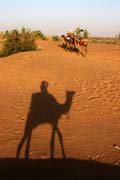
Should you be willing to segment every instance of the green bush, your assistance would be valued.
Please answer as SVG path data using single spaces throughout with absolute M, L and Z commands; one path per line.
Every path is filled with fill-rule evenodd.
M 77 27 L 74 32 L 78 37 L 80 35 L 81 29 L 78 27 Z
M 6 31 L 4 35 L 5 41 L 4 39 L 3 47 L 0 53 L 0 57 L 4 57 L 9 55 L 12 54 L 20 52 L 35 50 L 37 49 L 37 46 L 35 44 L 35 38 L 33 37 L 33 33 L 31 31 L 27 30 L 24 27 L 19 33 L 17 30 L 13 30 L 9 32 L 10 31 Z
M 33 34 L 35 38 L 39 38 L 43 40 L 47 40 L 47 37 L 39 30 L 35 31 L 34 30 Z
M 82 29 L 78 28 L 80 27 L 77 27 L 74 32 L 76 36 L 80 36 L 81 32 Z M 85 29 L 86 30 L 83 30 L 85 40 L 86 38 L 87 40 L 89 36 L 89 32 Z
M 87 30 L 84 30 L 84 38 L 87 39 L 88 39 L 89 33 Z
M 52 35 L 52 40 L 55 41 L 59 41 L 60 39 L 58 35 L 54 35 L 53 37 Z
M 120 39 L 120 31 L 116 36 L 117 39 Z

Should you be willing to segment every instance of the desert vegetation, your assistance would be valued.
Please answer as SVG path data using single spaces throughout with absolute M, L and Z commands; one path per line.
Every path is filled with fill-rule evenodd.
M 120 39 L 116 37 L 114 38 L 109 38 L 95 37 L 90 37 L 89 40 L 89 42 L 93 43 L 106 44 L 113 44 L 120 45 Z
M 43 33 L 41 32 L 43 31 L 37 30 L 35 31 L 33 31 L 33 36 L 36 38 L 43 40 L 48 40 L 47 36 Z
M 29 29 L 25 28 L 20 29 L 22 30 L 16 30 L 16 29 L 9 31 L 8 30 L 0 33 L 0 57 L 3 57 L 20 52 L 29 51 L 38 50 L 37 46 L 35 42 L 40 39 L 42 40 L 46 40 L 59 41 L 60 39 L 61 38 L 57 35 L 54 35 L 49 37 L 44 34 L 41 30 L 37 30 L 33 31 Z
M 55 41 L 59 41 L 60 39 L 61 38 L 57 35 L 53 35 L 55 36 L 52 36 L 52 40 Z
M 116 36 L 116 38 L 120 40 L 120 31 Z
M 89 33 L 87 29 L 85 29 L 83 30 L 84 36 L 85 37 L 83 38 L 88 39 L 89 35 Z M 74 32 L 77 36 L 79 36 L 81 31 L 82 30 L 78 27 L 77 27 Z
M 31 30 L 23 27 L 21 30 L 16 30 L 16 29 L 9 31 L 1 32 L 0 35 L 0 57 L 3 57 L 20 52 L 37 50 L 39 49 L 36 44 L 36 40 L 46 40 L 59 41 L 61 40 L 60 36 L 56 35 L 50 36 L 45 35 L 41 30 Z M 84 29 L 83 31 L 84 33 L 84 37 L 85 39 L 89 39 L 89 42 L 92 43 L 109 44 L 113 44 L 120 45 L 120 33 L 119 33 L 113 38 L 92 37 L 90 37 L 90 34 L 87 29 Z M 81 29 L 78 26 L 74 31 L 75 35 L 77 36 L 81 35 L 80 34 Z
M 15 30 L 17 29 L 10 31 L 6 31 L 3 35 L 4 40 L 3 43 L 0 54 L 0 57 L 4 57 L 9 55 L 12 54 L 20 52 L 35 50 L 36 50 L 37 47 L 35 43 L 35 39 L 32 31 L 28 30 L 24 28 L 23 27 L 21 31 Z

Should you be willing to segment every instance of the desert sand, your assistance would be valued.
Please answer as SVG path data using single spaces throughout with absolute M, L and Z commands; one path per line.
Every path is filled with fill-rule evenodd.
M 86 57 L 74 52 L 67 51 L 60 46 L 64 42 L 42 41 L 37 42 L 41 49 L 40 51 L 27 52 L 15 54 L 5 58 L 0 58 L 0 168 L 0 172 L 2 179 L 42 179 L 71 179 L 115 179 L 120 178 L 120 149 L 112 144 L 120 146 L 120 46 L 116 45 L 95 44 L 91 43 L 88 46 L 88 53 Z M 73 98 L 69 97 L 66 103 L 67 91 L 74 92 Z M 29 131 L 30 127 L 32 134 L 28 143 L 29 148 L 26 148 L 27 139 L 29 136 Z M 56 160 L 52 163 L 50 159 L 53 154 Z M 58 128 L 55 129 L 55 119 L 58 123 Z M 65 114 L 64 109 L 65 107 L 68 108 Z M 29 125 L 28 119 L 33 123 Z M 30 118 L 30 112 L 34 115 Z M 25 127 L 26 123 L 28 126 L 26 131 Z M 54 137 L 54 130 L 57 130 Z M 43 102 L 45 107 L 41 106 Z M 52 132 L 52 124 L 54 126 Z M 38 118 L 39 114 L 42 117 Z M 40 97 L 41 102 L 38 101 Z M 16 158 L 18 152 L 19 156 Z

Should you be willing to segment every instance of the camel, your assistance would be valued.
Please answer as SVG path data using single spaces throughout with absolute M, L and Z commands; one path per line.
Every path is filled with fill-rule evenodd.
M 75 40 L 74 36 L 66 35 L 68 36 L 63 35 L 61 36 L 65 42 L 65 45 L 67 49 L 75 49 L 76 48 L 75 45 Z
M 48 85 L 49 84 L 45 81 L 43 81 L 40 86 L 41 92 L 38 92 L 33 94 L 31 99 L 31 103 L 30 110 L 28 114 L 25 127 L 23 136 L 18 146 L 16 156 L 17 160 L 19 158 L 21 150 L 26 140 L 27 142 L 25 152 L 25 158 L 28 159 L 29 159 L 29 155 L 30 143 L 33 129 L 37 127 L 37 126 L 41 124 L 48 123 L 52 125 L 52 132 L 50 144 L 50 151 L 52 161 L 54 158 L 54 153 L 55 137 L 55 133 L 57 133 L 58 137 L 61 147 L 62 154 L 63 158 L 66 158 L 65 152 L 63 144 L 63 139 L 62 134 L 59 129 L 58 126 L 58 122 L 61 117 L 62 114 L 65 114 L 69 112 L 72 102 L 73 95 L 76 93 L 73 91 L 67 91 L 66 94 L 66 100 L 64 104 L 61 104 L 58 102 L 57 101 L 53 95 L 49 94 L 48 89 L 47 91 Z
M 68 47 L 68 44 L 69 42 L 66 36 L 65 35 L 61 35 L 61 36 L 63 39 L 65 43 L 65 46 Z
M 85 56 L 87 54 L 88 40 L 89 39 L 86 39 L 82 38 L 84 39 L 75 40 L 76 44 L 82 49 L 81 52 L 81 54 Z M 83 48 L 84 46 L 84 49 Z M 83 52 L 84 51 L 84 54 Z
M 65 47 L 68 49 L 72 49 L 77 50 L 76 46 L 78 46 L 78 52 L 79 50 L 83 56 L 85 56 L 87 54 L 88 40 L 89 39 L 83 39 L 85 38 L 81 39 L 78 40 L 76 36 L 74 35 L 70 35 L 68 34 L 67 36 L 63 35 L 61 36 L 65 42 Z M 79 47 L 81 49 L 80 51 L 79 49 Z

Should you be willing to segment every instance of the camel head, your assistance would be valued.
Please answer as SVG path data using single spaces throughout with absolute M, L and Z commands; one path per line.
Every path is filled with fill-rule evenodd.
M 67 91 L 66 94 L 66 100 L 64 104 L 62 106 L 62 113 L 65 114 L 69 112 L 72 102 L 73 96 L 75 93 L 74 91 Z
M 75 91 L 67 91 L 66 94 L 67 92 L 67 97 L 70 98 L 72 98 L 75 93 Z
M 66 40 L 66 36 L 65 35 L 61 35 L 61 39 L 62 37 L 65 41 Z

